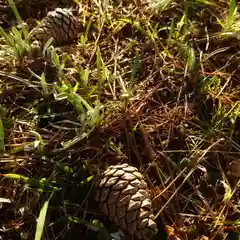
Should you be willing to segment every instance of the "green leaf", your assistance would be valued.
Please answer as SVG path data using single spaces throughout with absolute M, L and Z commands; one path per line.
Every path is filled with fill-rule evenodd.
M 13 180 L 21 180 L 26 183 L 29 181 L 29 178 L 22 175 L 11 173 L 7 174 L 2 175 L 6 177 L 7 177 Z
M 8 2 L 10 6 L 11 7 L 14 14 L 18 22 L 19 25 L 22 21 L 21 16 L 20 16 L 15 4 L 13 0 L 8 0 Z
M 37 225 L 36 229 L 35 236 L 34 240 L 41 240 L 43 233 L 46 217 L 49 203 L 49 202 L 51 198 L 51 197 L 46 201 L 45 202 L 40 212 L 39 217 L 37 221 Z
M 13 40 L 4 30 L 0 25 L 0 36 L 1 36 L 5 39 L 6 43 L 10 46 L 13 46 L 14 45 L 14 41 Z
M 180 33 L 183 27 L 186 20 L 186 16 L 184 13 L 181 19 L 178 23 L 177 25 L 177 29 L 178 29 L 176 33 L 176 39 L 178 39 L 180 35 Z
M 80 185 L 84 185 L 90 182 L 91 180 L 92 182 L 93 176 L 90 176 L 88 177 L 84 180 L 80 182 Z
M 89 22 L 88 22 L 86 30 L 84 36 L 85 34 L 85 41 L 89 40 L 88 39 L 88 35 L 90 31 L 90 30 L 93 20 L 91 17 Z
M 5 152 L 4 139 L 4 128 L 1 118 L 0 119 L 0 153 L 1 153 Z
M 196 57 L 195 52 L 193 48 L 188 48 L 190 49 L 186 49 L 187 55 L 187 63 L 185 69 L 185 76 L 188 72 L 192 71 L 196 63 Z
M 52 53 L 53 63 L 55 64 L 57 68 L 60 68 L 61 65 L 58 54 L 57 55 L 56 49 L 53 49 Z
M 173 1 L 174 0 L 154 0 L 153 3 L 153 7 L 159 10 L 160 11 L 162 11 L 166 9 Z
M 233 24 L 234 22 L 234 20 L 237 10 L 236 0 L 230 0 L 229 8 L 228 12 L 227 25 L 225 30 L 229 30 Z
M 134 59 L 132 67 L 131 75 L 130 80 L 130 84 L 129 88 L 130 90 L 133 86 L 135 81 L 135 79 L 137 72 L 139 69 L 141 65 L 140 60 L 139 54 L 137 53 L 135 57 L 134 58 Z
M 55 183 L 54 182 L 50 182 L 48 181 L 44 178 L 38 180 L 38 179 L 26 177 L 22 175 L 18 174 L 10 173 L 8 174 L 1 174 L 0 176 L 10 178 L 8 179 L 14 180 L 21 181 L 27 184 L 32 187 L 36 187 L 41 191 L 59 191 L 62 189 L 58 187 L 57 187 Z
M 43 48 L 43 51 L 42 52 L 44 57 L 47 51 L 51 45 L 53 41 L 53 37 L 52 37 L 49 39 L 48 40 L 45 44 Z
M 86 87 L 89 81 L 89 70 L 88 69 L 84 69 L 80 71 L 80 78 L 84 88 L 85 87 Z
M 67 93 L 61 93 L 56 95 L 55 96 L 55 100 L 60 101 L 67 99 L 68 97 Z
M 97 66 L 98 76 L 101 83 L 102 81 L 102 68 L 101 59 L 101 55 L 99 46 L 98 45 L 97 52 Z
M 48 96 L 49 92 L 48 90 L 48 86 L 46 80 L 45 74 L 46 73 L 42 72 L 41 76 L 38 75 L 29 68 L 28 67 L 29 72 L 35 77 L 39 80 L 40 80 L 43 91 L 43 95 L 46 96 Z

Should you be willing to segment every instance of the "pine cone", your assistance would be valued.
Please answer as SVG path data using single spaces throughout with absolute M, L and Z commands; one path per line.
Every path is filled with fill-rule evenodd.
M 109 217 L 110 220 L 121 227 L 122 229 L 138 239 L 143 239 L 148 240 L 158 232 L 152 211 L 151 200 L 146 181 L 144 179 L 143 175 L 134 167 L 130 166 L 126 163 L 121 165 L 113 165 L 111 166 L 97 178 L 96 187 L 96 200 L 105 215 Z
M 39 17 L 43 18 L 46 14 L 46 11 L 53 11 L 55 8 L 60 7 L 66 8 L 67 7 L 71 7 L 76 8 L 76 5 L 73 0 L 53 0 L 47 1 L 49 0 L 13 0 L 14 3 L 23 21 L 27 21 L 30 19 L 34 19 Z M 0 26 L 6 29 L 10 28 L 12 26 L 17 24 L 17 20 L 8 1 L 9 0 L 0 0 L 0 10 L 1 14 L 0 19 Z
M 70 10 L 69 9 L 61 8 L 57 8 L 53 11 L 48 12 L 47 16 L 43 19 L 37 27 L 33 28 L 31 32 L 30 33 L 30 41 L 34 42 L 32 41 L 38 40 L 43 46 L 52 36 L 53 38 L 52 45 L 59 45 L 71 42 L 72 41 L 77 38 L 77 37 L 79 30 L 78 22 L 77 21 Z

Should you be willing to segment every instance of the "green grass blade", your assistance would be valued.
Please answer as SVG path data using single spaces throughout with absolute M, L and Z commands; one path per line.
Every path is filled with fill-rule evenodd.
M 0 119 L 0 153 L 1 153 L 5 152 L 4 139 L 4 128 L 1 118 Z
M 61 65 L 60 60 L 55 48 L 54 48 L 52 52 L 52 58 L 53 62 L 58 69 L 59 69 Z
M 233 24 L 234 22 L 234 20 L 237 10 L 236 0 L 230 0 L 228 15 L 227 22 L 226 30 L 229 30 Z
M 18 22 L 19 25 L 22 21 L 22 19 L 19 13 L 13 0 L 8 0 L 9 5 L 10 5 L 15 16 Z
M 90 29 L 92 25 L 93 19 L 91 18 L 87 25 L 86 30 L 84 36 L 85 37 L 85 41 L 89 40 L 88 39 L 88 37 L 90 30 Z
M 135 77 L 136 79 L 137 72 L 139 69 L 141 65 L 140 60 L 140 59 L 138 52 L 134 58 L 134 61 L 133 62 L 131 74 L 130 81 L 129 89 L 133 89 L 132 88 L 135 82 Z
M 24 183 L 29 185 L 30 187 L 34 187 L 39 189 L 41 191 L 51 191 L 51 192 L 55 191 L 59 191 L 62 189 L 57 186 L 55 186 L 56 184 L 52 182 L 48 181 L 44 178 L 40 179 L 26 177 L 22 175 L 13 173 L 10 173 L 6 174 L 0 174 L 1 177 L 5 177 L 10 179 L 14 181 L 20 181 Z
M 183 15 L 181 19 L 178 23 L 177 26 L 176 38 L 177 40 L 180 36 L 180 34 L 186 20 L 186 14 L 183 14 Z
M 28 67 L 29 72 L 35 77 L 39 80 L 40 80 L 41 86 L 42 86 L 43 94 L 46 98 L 47 97 L 49 93 L 48 86 L 46 81 L 46 77 L 44 72 L 40 75 L 42 76 L 39 76 L 29 68 Z
M 43 48 L 43 51 L 42 52 L 44 57 L 47 51 L 51 45 L 53 41 L 53 37 L 52 37 L 49 39 L 48 40 L 45 44 Z
M 165 10 L 173 1 L 174 0 L 153 0 L 152 3 L 153 7 L 158 10 L 161 11 Z
M 196 56 L 195 52 L 193 48 L 188 48 L 190 49 L 186 49 L 187 55 L 187 63 L 185 69 L 185 77 L 187 73 L 194 69 L 194 67 L 196 63 Z
M 101 56 L 100 49 L 98 46 L 97 51 L 97 67 L 98 75 L 100 83 L 102 82 L 102 71 Z
M 4 30 L 0 25 L 0 36 L 2 36 L 5 40 L 7 45 L 8 44 L 9 46 L 13 46 L 14 45 L 14 41 Z
M 0 176 L 6 177 L 12 180 L 20 180 L 26 183 L 27 182 L 29 181 L 29 178 L 22 175 L 11 173 L 7 174 L 4 174 Z
M 35 236 L 34 240 L 41 240 L 43 233 L 46 217 L 49 203 L 49 202 L 51 198 L 51 197 L 46 201 L 45 202 L 41 210 L 40 211 L 39 217 L 37 221 L 37 226 L 35 234 Z

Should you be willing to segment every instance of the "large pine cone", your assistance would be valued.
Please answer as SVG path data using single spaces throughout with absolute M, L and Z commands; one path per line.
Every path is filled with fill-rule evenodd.
M 142 174 L 134 167 L 130 166 L 126 163 L 121 165 L 115 165 L 111 166 L 97 178 L 96 187 L 96 200 L 105 215 L 108 216 L 110 220 L 132 235 L 139 239 L 144 239 L 148 240 L 158 232 L 152 211 L 150 194 L 145 180 Z
M 53 37 L 52 45 L 59 45 L 69 43 L 75 39 L 76 39 L 79 31 L 79 27 L 78 22 L 74 16 L 73 15 L 70 9 L 61 8 L 57 8 L 53 11 L 48 12 L 47 16 L 41 21 L 39 25 L 32 29 L 30 33 L 30 40 L 33 41 L 37 40 L 38 41 L 43 45 L 52 37 Z

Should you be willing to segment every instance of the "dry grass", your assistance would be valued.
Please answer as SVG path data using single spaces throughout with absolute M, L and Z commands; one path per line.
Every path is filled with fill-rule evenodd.
M 233 1 L 159 1 L 153 2 L 133 1 L 89 1 L 79 0 L 79 18 L 83 26 L 83 32 L 79 34 L 79 40 L 69 45 L 56 48 L 55 57 L 34 59 L 28 54 L 29 48 L 27 39 L 14 35 L 18 44 L 7 42 L 6 38 L 1 38 L 0 53 L 1 65 L 0 78 L 0 177 L 0 236 L 4 239 L 34 239 L 39 214 L 45 202 L 50 199 L 42 239 L 87 239 L 107 239 L 107 233 L 112 231 L 112 224 L 104 218 L 94 201 L 92 188 L 96 172 L 103 170 L 106 165 L 127 162 L 138 167 L 146 177 L 154 197 L 153 203 L 156 215 L 161 218 L 171 239 L 225 239 L 238 236 L 240 211 L 239 198 L 240 169 L 239 154 L 239 114 L 240 110 L 239 99 L 239 16 Z M 32 27 L 35 19 L 44 16 L 46 10 L 39 7 L 40 15 L 27 16 L 23 11 L 23 19 Z M 160 239 L 164 230 L 159 222 L 160 233 L 156 239 Z M 25 27 L 17 31 L 26 31 Z

